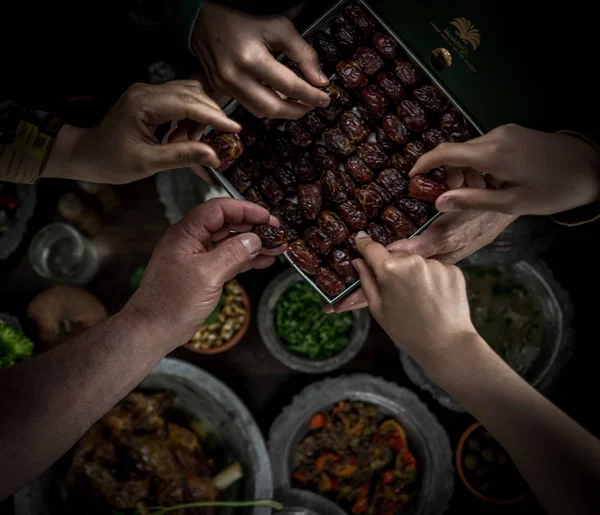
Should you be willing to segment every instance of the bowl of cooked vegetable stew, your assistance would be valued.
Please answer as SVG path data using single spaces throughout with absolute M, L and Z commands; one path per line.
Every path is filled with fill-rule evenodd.
M 508 454 L 494 438 L 479 422 L 474 422 L 463 434 L 459 442 L 456 453 L 456 465 L 459 476 L 468 490 L 481 499 L 498 504 L 511 504 L 525 499 L 530 494 L 528 486 Z
M 249 411 L 227 386 L 199 368 L 178 360 L 166 358 L 160 362 L 138 388 L 104 415 L 61 460 L 15 496 L 15 515 L 34 515 L 84 513 L 95 515 L 135 515 L 152 512 L 157 513 L 172 506 L 198 502 L 227 503 L 221 506 L 194 507 L 185 512 L 200 515 L 229 515 L 234 512 L 229 504 L 233 502 L 245 503 L 248 515 L 269 515 L 270 506 L 255 501 L 272 499 L 272 483 L 270 466 L 263 438 Z
M 351 360 L 359 351 L 366 341 L 370 326 L 370 316 L 367 309 L 356 310 L 351 312 L 327 314 L 323 313 L 322 299 L 302 278 L 295 270 L 290 269 L 276 276 L 267 287 L 260 300 L 258 311 L 258 322 L 260 335 L 270 352 L 281 362 L 294 370 L 309 373 L 322 373 L 336 369 Z
M 453 491 L 453 469 L 449 440 L 443 428 L 413 392 L 381 379 L 361 374 L 320 381 L 308 386 L 283 411 L 271 426 L 268 443 L 276 495 L 289 489 L 303 489 L 322 495 L 354 515 L 374 513 L 384 515 L 407 511 L 421 515 L 439 515 L 445 511 Z

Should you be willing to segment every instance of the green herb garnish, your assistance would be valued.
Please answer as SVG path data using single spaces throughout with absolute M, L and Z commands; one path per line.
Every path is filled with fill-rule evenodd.
M 278 335 L 287 345 L 290 351 L 313 360 L 326 359 L 336 355 L 346 348 L 350 341 L 350 333 L 353 322 L 352 315 L 348 313 L 339 313 L 327 314 L 323 313 L 321 300 L 318 294 L 307 284 L 303 282 L 298 282 L 289 287 L 283 294 L 278 301 L 275 308 L 275 325 Z
M 211 314 L 206 318 L 205 323 L 207 325 L 209 325 L 217 321 L 219 313 L 226 301 L 226 298 L 225 294 L 222 294 L 217 305 Z
M 33 342 L 20 331 L 13 329 L 0 322 L 0 368 L 8 367 L 32 355 L 34 346 Z

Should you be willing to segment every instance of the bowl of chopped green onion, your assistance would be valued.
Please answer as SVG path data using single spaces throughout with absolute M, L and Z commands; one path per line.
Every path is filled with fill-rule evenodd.
M 322 373 L 334 370 L 349 362 L 359 351 L 366 342 L 370 326 L 370 314 L 366 308 L 343 313 L 324 314 L 323 310 L 322 299 L 302 278 L 295 270 L 290 269 L 276 276 L 267 287 L 261 298 L 258 309 L 258 322 L 260 335 L 270 352 L 281 362 L 293 370 L 308 373 Z

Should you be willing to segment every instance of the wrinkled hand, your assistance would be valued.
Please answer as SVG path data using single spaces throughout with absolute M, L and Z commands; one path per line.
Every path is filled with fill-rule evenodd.
M 452 343 L 469 334 L 477 334 L 471 320 L 464 276 L 457 266 L 443 264 L 436 260 L 425 259 L 415 254 L 391 253 L 361 231 L 356 238 L 357 247 L 363 258 L 354 261 L 372 314 L 394 342 L 420 362 L 441 358 Z
M 490 243 L 511 223 L 517 218 L 511 215 L 473 211 L 458 211 L 444 214 L 421 234 L 411 239 L 406 239 L 397 241 L 388 246 L 387 250 L 392 253 L 400 252 L 420 255 L 421 257 L 434 259 L 447 264 L 454 264 L 469 256 Z M 325 312 L 341 312 L 366 307 L 368 303 L 363 291 L 360 288 L 334 306 L 325 306 Z
M 212 148 L 198 141 L 207 125 L 221 131 L 238 132 L 241 128 L 237 123 L 227 117 L 217 104 L 206 95 L 198 81 L 182 80 L 159 85 L 134 84 L 124 93 L 107 115 L 98 125 L 88 130 L 67 126 L 61 129 L 44 173 L 44 177 L 57 177 L 104 183 L 117 184 L 127 183 L 150 176 L 159 171 L 189 166 L 196 167 L 202 165 L 219 166 L 220 162 Z M 161 144 L 154 134 L 157 124 L 179 121 L 186 127 L 186 138 L 173 138 L 168 144 Z
M 316 52 L 298 33 L 290 20 L 282 15 L 257 17 L 213 2 L 205 2 L 198 17 L 192 36 L 192 48 L 202 65 L 210 85 L 214 90 L 223 92 L 236 99 L 254 115 L 260 118 L 299 118 L 316 106 L 327 106 L 329 102 L 328 94 L 315 88 L 328 85 L 327 77 L 321 72 Z M 290 60 L 298 64 L 308 82 L 304 81 L 273 57 L 272 52 L 283 52 Z
M 464 143 L 449 143 L 440 145 L 420 158 L 409 175 L 423 174 L 434 168 L 444 167 L 449 185 L 454 189 L 441 195 L 436 202 L 436 208 L 440 211 L 449 211 L 457 209 L 468 209 L 499 212 L 520 215 L 528 214 L 537 215 L 553 214 L 585 205 L 600 200 L 600 156 L 594 148 L 579 138 L 570 135 L 541 132 L 510 124 L 500 127 L 483 136 Z M 462 188 L 463 183 L 482 181 L 481 172 L 487 172 L 487 188 L 474 187 Z
M 176 224 L 170 227 L 157 245 L 151 258 L 140 286 L 124 309 L 145 318 L 158 331 L 170 331 L 174 348 L 188 341 L 216 306 L 222 293 L 224 284 L 238 274 L 253 268 L 266 268 L 274 262 L 274 256 L 287 250 L 287 244 L 273 250 L 262 249 L 259 237 L 252 233 L 231 235 L 230 231 L 242 232 L 247 231 L 257 224 L 279 225 L 279 221 L 263 208 L 246 201 L 219 198 L 210 200 L 197 207 Z

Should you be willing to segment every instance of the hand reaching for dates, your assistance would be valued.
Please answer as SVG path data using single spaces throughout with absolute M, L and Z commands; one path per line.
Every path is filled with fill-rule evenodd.
M 537 215 L 553 214 L 589 204 L 600 200 L 600 155 L 592 146 L 581 139 L 568 134 L 541 132 L 510 124 L 495 129 L 483 136 L 464 143 L 444 143 L 419 158 L 411 172 L 411 176 L 425 173 L 434 168 L 445 167 L 447 182 L 456 188 L 441 195 L 434 204 L 439 211 L 450 211 L 463 209 L 500 212 L 516 215 L 530 214 Z M 479 175 L 485 171 L 488 188 L 460 188 L 473 174 Z
M 327 77 L 321 72 L 316 52 L 298 33 L 289 19 L 283 16 L 255 16 L 212 2 L 204 2 L 192 34 L 192 49 L 202 64 L 211 87 L 239 100 L 245 108 L 258 118 L 300 118 L 315 106 L 326 107 L 329 103 L 328 94 L 316 88 L 328 85 Z M 282 51 L 292 62 L 297 64 L 306 81 L 275 59 L 271 52 Z
M 454 264 L 467 257 L 490 243 L 511 223 L 518 217 L 500 213 L 472 211 L 457 211 L 446 214 L 438 219 L 421 234 L 411 239 L 402 239 L 391 244 L 386 248 L 392 255 L 398 252 L 410 254 L 417 254 L 425 258 L 434 259 L 446 264 Z M 334 306 L 328 305 L 324 307 L 325 312 L 342 312 L 366 307 L 368 303 L 363 290 L 359 289 L 351 294 Z

